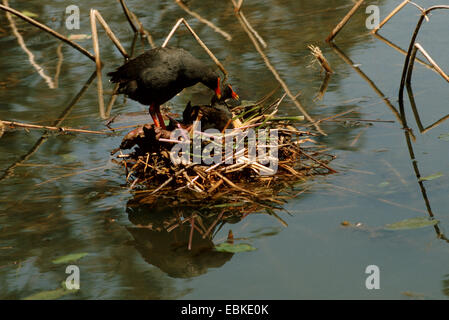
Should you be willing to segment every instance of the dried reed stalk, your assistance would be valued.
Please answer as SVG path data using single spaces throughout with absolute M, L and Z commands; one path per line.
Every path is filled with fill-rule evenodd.
M 405 0 L 395 8 L 382 22 L 380 22 L 379 26 L 378 26 L 372 30 L 372 33 L 377 33 L 377 31 L 381 28 L 395 15 L 406 5 L 411 1 L 409 0 Z
M 232 36 L 228 33 L 216 26 L 210 21 L 202 17 L 197 13 L 192 11 L 186 6 L 182 0 L 175 0 L 175 4 L 176 3 L 185 11 L 189 14 L 194 17 L 201 22 L 205 24 L 215 31 L 216 32 L 222 35 L 226 40 L 230 41 L 232 40 Z
M 123 47 L 118 39 L 97 10 L 91 8 L 90 14 L 90 18 L 92 38 L 93 46 L 95 54 L 95 59 L 97 75 L 97 85 L 98 99 L 100 118 L 107 119 L 110 115 L 105 111 L 104 98 L 103 86 L 102 75 L 102 64 L 100 56 L 100 52 L 98 35 L 96 21 L 98 21 L 106 32 L 108 36 L 126 60 L 130 58 L 126 51 Z M 113 105 L 110 103 L 111 109 Z
M 320 64 L 321 66 L 327 73 L 332 74 L 333 72 L 331 67 L 329 63 L 325 57 L 322 53 L 321 49 L 318 46 L 310 45 L 308 47 L 311 51 L 312 54 L 315 58 Z
M 407 52 L 395 44 L 390 41 L 379 34 L 377 33 L 373 33 L 372 35 L 394 49 L 399 52 L 405 56 L 407 55 Z M 425 67 L 431 70 L 435 71 L 432 65 L 416 57 L 415 60 L 416 61 Z
M 0 181 L 4 180 L 12 176 L 16 167 L 22 164 L 32 157 L 47 140 L 48 138 L 48 132 L 45 132 L 31 148 L 31 149 L 18 160 L 9 166 L 0 177 Z M 68 106 L 63 110 L 58 119 L 53 122 L 52 126 L 59 127 L 62 123 L 67 117 L 82 97 L 95 78 L 97 72 L 93 72 L 91 76 L 77 94 L 70 102 Z
M 392 112 L 397 119 L 403 127 L 405 124 L 401 114 L 391 102 L 389 98 L 384 95 L 384 94 L 370 78 L 361 70 L 359 66 L 354 63 L 350 58 L 346 56 L 344 52 L 339 49 L 335 44 L 331 44 L 331 46 L 337 54 L 341 59 L 361 76 L 369 85 L 374 91 L 382 100 L 385 104 Z M 411 131 L 411 134 L 414 141 L 416 138 Z
M 52 131 L 65 132 L 90 133 L 93 134 L 99 134 L 108 135 L 112 134 L 110 132 L 79 129 L 65 127 L 47 126 L 30 124 L 12 121 L 1 120 L 1 122 L 5 125 L 13 127 L 19 127 L 33 129 L 43 129 Z
M 437 73 L 443 77 L 448 83 L 449 81 L 449 77 L 441 68 L 432 58 L 427 52 L 419 43 L 415 43 L 411 56 L 409 67 L 408 69 L 406 81 L 409 85 L 411 81 L 412 72 L 416 55 L 417 51 L 419 50 L 429 62 L 433 67 Z
M 448 119 L 449 119 L 449 114 L 441 118 L 430 125 L 426 127 L 423 126 L 416 104 L 410 82 L 407 82 L 406 85 L 408 96 L 409 96 L 410 104 L 412 110 L 417 124 L 419 129 L 420 133 L 424 134 L 438 126 L 444 122 Z M 409 72 L 410 76 L 412 75 Z
M 6 11 L 6 16 L 8 20 L 13 33 L 17 39 L 18 42 L 23 51 L 28 55 L 28 59 L 30 63 L 33 67 L 38 73 L 46 82 L 50 89 L 55 89 L 56 86 L 53 80 L 46 74 L 44 69 L 40 65 L 36 63 L 34 54 L 28 49 L 22 36 L 19 32 L 13 19 L 10 12 Z M 3 0 L 4 6 L 9 7 L 8 0 Z
M 411 57 L 416 40 L 423 22 L 427 15 L 433 11 L 438 10 L 449 10 L 449 5 L 438 5 L 437 6 L 433 6 L 426 9 L 422 12 L 420 17 L 418 21 L 411 39 L 407 53 L 406 60 L 405 58 L 403 69 L 399 91 L 399 105 L 402 118 L 405 117 L 405 113 L 403 99 L 404 89 L 406 82 L 407 74 L 409 67 Z
M 220 69 L 222 71 L 226 78 L 228 73 L 224 67 L 215 56 L 209 49 L 195 32 L 190 26 L 184 18 L 180 18 L 177 22 L 172 29 L 162 45 L 162 47 L 165 47 L 168 43 L 168 42 L 174 34 L 179 27 L 182 22 L 187 28 L 195 39 L 211 58 Z
M 238 4 L 237 2 L 236 4 L 235 0 L 231 0 L 234 6 L 235 11 L 236 13 L 240 13 L 240 15 L 242 19 L 247 26 L 248 28 L 264 48 L 267 48 L 267 45 L 263 38 L 259 35 L 259 34 L 252 26 L 246 18 L 246 17 L 242 11 L 241 12 L 241 8 L 243 4 L 243 0 L 239 0 Z
M 359 7 L 363 4 L 364 0 L 359 0 L 352 8 L 347 14 L 340 22 L 332 31 L 329 35 L 325 40 L 327 42 L 331 42 L 337 35 L 350 19 L 355 13 Z
M 156 46 L 151 35 L 143 26 L 143 25 L 136 15 L 128 8 L 124 0 L 119 0 L 126 17 L 134 33 L 140 33 L 141 37 L 141 38 L 146 37 L 149 44 L 152 48 L 155 48 Z M 134 23 L 135 23 L 140 27 L 138 28 L 136 27 Z
M 76 43 L 72 41 L 45 25 L 40 23 L 33 19 L 26 16 L 18 11 L 14 9 L 4 5 L 0 5 L 0 9 L 11 13 L 15 15 L 29 23 L 52 35 L 71 46 L 92 60 L 95 61 L 95 56 L 93 55 L 88 51 Z
M 327 135 L 307 112 L 304 108 L 292 93 L 286 84 L 282 79 L 277 71 L 273 66 L 263 51 L 260 47 L 256 39 L 249 29 L 247 25 L 241 16 L 241 11 L 236 10 L 236 14 L 237 18 L 245 31 L 248 35 L 256 49 L 263 59 L 266 65 L 280 84 L 284 90 L 291 100 L 309 122 L 313 123 L 314 127 L 323 135 Z M 236 7 L 237 5 L 234 0 L 233 1 L 232 1 Z
M 124 12 L 128 22 L 129 22 L 130 26 L 135 34 L 136 33 L 138 32 L 138 31 L 136 27 L 133 22 L 132 14 L 126 4 L 124 0 L 119 0 L 120 3 Z

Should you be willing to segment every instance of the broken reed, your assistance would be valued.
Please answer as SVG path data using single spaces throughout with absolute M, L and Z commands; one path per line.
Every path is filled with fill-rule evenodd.
M 325 71 L 326 73 L 331 74 L 333 73 L 332 69 L 329 62 L 328 61 L 323 54 L 321 50 L 318 46 L 310 45 L 308 47 L 311 52 L 312 55 Z

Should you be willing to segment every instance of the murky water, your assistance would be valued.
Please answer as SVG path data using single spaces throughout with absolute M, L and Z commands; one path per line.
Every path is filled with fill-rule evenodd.
M 162 208 L 157 211 L 132 205 L 132 196 L 124 182 L 124 171 L 112 162 L 109 152 L 119 144 L 125 131 L 115 136 L 80 134 L 58 134 L 19 130 L 5 133 L 0 140 L 0 298 L 22 299 L 38 292 L 57 289 L 67 276 L 64 264 L 53 264 L 55 258 L 74 253 L 89 253 L 75 263 L 81 270 L 81 291 L 61 297 L 65 299 L 129 299 L 264 298 L 287 299 L 310 298 L 361 298 L 372 299 L 445 298 L 449 293 L 449 244 L 444 235 L 449 223 L 447 188 L 449 182 L 448 143 L 442 135 L 449 133 L 448 121 L 421 134 L 406 93 L 405 110 L 408 124 L 417 138 L 408 146 L 406 136 L 392 106 L 398 110 L 397 96 L 404 56 L 381 40 L 370 35 L 365 26 L 365 4 L 338 36 L 335 50 L 322 41 L 352 5 L 351 0 L 286 1 L 245 1 L 244 13 L 268 44 L 267 56 L 294 93 L 301 89 L 301 100 L 315 118 L 324 118 L 354 109 L 344 117 L 359 120 L 381 120 L 385 122 L 355 122 L 327 121 L 321 126 L 329 135 L 320 139 L 338 158 L 331 164 L 340 173 L 307 182 L 308 191 L 284 206 L 290 214 L 279 213 L 288 224 L 287 229 L 270 215 L 252 215 L 237 224 L 227 224 L 215 235 L 214 242 L 223 242 L 229 230 L 255 247 L 256 251 L 233 254 L 204 253 L 199 249 L 190 252 L 181 244 L 188 234 L 182 229 L 169 234 L 139 227 L 141 217 L 157 228 L 170 213 Z M 99 117 L 95 79 L 67 115 L 66 110 L 94 71 L 94 63 L 65 44 L 62 48 L 62 63 L 57 89 L 51 89 L 31 65 L 2 12 L 0 18 L 0 119 L 47 125 L 53 125 L 63 116 L 63 126 L 104 130 L 106 122 Z M 191 8 L 232 35 L 231 42 L 186 14 L 172 1 L 130 1 L 129 5 L 160 45 L 178 18 L 185 17 L 230 72 L 230 81 L 243 99 L 257 99 L 276 87 L 277 83 L 234 17 L 232 6 L 226 1 L 189 1 Z M 72 1 L 11 1 L 11 7 L 36 13 L 39 20 L 64 34 L 90 34 L 89 8 L 97 8 L 128 50 L 132 45 L 132 33 L 116 2 L 92 1 L 81 4 L 81 30 L 68 31 L 61 22 L 65 9 Z M 424 129 L 447 114 L 447 82 L 430 70 L 416 63 L 412 87 L 419 115 Z M 53 82 L 60 57 L 57 40 L 16 19 L 17 27 L 36 61 Z M 436 12 L 425 25 L 418 40 L 445 71 L 449 69 L 447 50 L 449 41 L 442 30 L 448 27 L 448 13 Z M 402 11 L 381 30 L 381 35 L 406 50 L 419 13 L 411 5 Z M 316 98 L 324 77 L 316 66 L 310 67 L 309 44 L 319 45 L 335 71 L 322 100 Z M 404 231 L 385 231 L 383 225 L 414 217 L 427 217 L 430 211 L 440 222 L 438 226 Z M 102 57 L 106 73 L 122 62 L 120 54 L 100 31 Z M 178 113 L 189 99 L 206 99 L 210 93 L 200 85 L 186 91 L 169 103 Z M 172 39 L 171 45 L 184 47 L 200 57 L 208 58 L 187 32 L 181 31 Z M 147 110 L 143 105 L 119 97 L 111 115 Z M 367 290 L 365 268 L 376 264 L 380 270 L 380 290 Z M 381 16 L 385 17 L 399 1 L 367 1 L 380 7 Z M 283 114 L 296 115 L 298 110 L 287 100 L 280 109 Z M 418 183 L 417 171 L 422 176 L 443 173 L 438 179 Z M 116 125 L 146 121 L 146 117 L 128 117 Z M 340 226 L 343 221 L 363 224 L 357 228 Z M 199 248 L 212 245 L 203 240 L 194 239 Z M 79 43 L 92 51 L 91 40 L 83 40 Z M 360 69 L 377 87 L 378 93 L 360 73 Z M 426 7 L 439 1 L 420 1 Z M 141 53 L 142 47 L 138 40 L 136 51 Z M 411 148 L 416 161 L 411 160 Z M 113 90 L 107 83 L 105 90 Z

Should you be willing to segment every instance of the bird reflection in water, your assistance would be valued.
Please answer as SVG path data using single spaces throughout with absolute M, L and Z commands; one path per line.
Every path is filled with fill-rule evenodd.
M 176 278 L 191 278 L 207 273 L 209 268 L 219 268 L 232 259 L 233 253 L 214 251 L 213 235 L 220 223 L 213 224 L 217 219 L 217 215 L 213 215 L 209 218 L 202 217 L 201 224 L 196 227 L 199 228 L 192 233 L 190 222 L 182 223 L 182 217 L 192 217 L 198 210 L 198 206 L 167 206 L 167 199 L 156 199 L 160 203 L 143 204 L 138 199 L 134 198 L 127 203 L 128 218 L 135 226 L 126 228 L 134 239 L 132 243 L 145 261 L 157 267 L 171 277 Z M 203 238 L 206 230 L 210 232 Z M 189 241 L 192 245 L 189 251 Z M 202 230 L 203 234 L 197 231 Z

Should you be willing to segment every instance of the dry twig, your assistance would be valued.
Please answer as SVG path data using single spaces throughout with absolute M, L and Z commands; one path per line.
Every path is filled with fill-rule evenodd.
M 333 73 L 333 72 L 329 63 L 323 54 L 321 50 L 318 46 L 310 45 L 308 47 L 311 51 L 312 54 L 315 58 L 320 64 L 321 66 L 325 71 L 326 72 L 330 74 Z
M 282 79 L 277 71 L 273 66 L 263 51 L 260 47 L 259 44 L 253 34 L 249 29 L 248 26 L 242 18 L 241 15 L 241 11 L 236 11 L 236 15 L 243 28 L 250 38 L 259 54 L 260 54 L 268 68 L 273 74 L 276 79 L 280 84 L 285 92 L 300 111 L 306 118 L 309 122 L 310 121 L 321 134 L 326 135 L 326 134 L 315 121 L 307 112 L 304 108 L 292 93 L 286 84 Z M 237 5 L 234 0 L 232 0 L 233 4 L 237 9 Z
M 85 49 L 76 43 L 72 41 L 45 25 L 40 23 L 33 19 L 28 17 L 25 15 L 14 9 L 4 5 L 0 5 L 0 9 L 11 13 L 19 17 L 29 23 L 41 29 L 42 30 L 47 32 L 64 42 L 71 46 L 92 60 L 95 61 L 95 56 L 93 55 Z
M 172 29 L 162 45 L 162 47 L 165 47 L 168 43 L 168 42 L 174 34 L 179 27 L 182 22 L 185 25 L 192 35 L 211 58 L 220 69 L 227 78 L 227 72 L 224 67 L 215 56 L 204 43 L 190 26 L 184 18 L 180 18 L 177 22 Z
M 210 21 L 202 17 L 197 13 L 192 11 L 186 6 L 182 0 L 175 0 L 176 3 L 185 11 L 200 21 L 208 26 L 216 32 L 222 35 L 226 40 L 230 41 L 232 40 L 232 36 L 228 33 L 216 26 Z
M 331 42 L 337 35 L 350 19 L 355 13 L 359 7 L 363 4 L 364 0 L 359 0 L 352 8 L 347 14 L 340 22 L 332 31 L 326 39 L 326 42 Z

